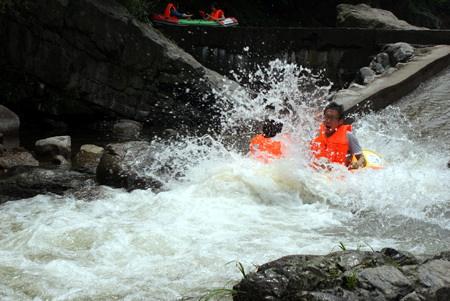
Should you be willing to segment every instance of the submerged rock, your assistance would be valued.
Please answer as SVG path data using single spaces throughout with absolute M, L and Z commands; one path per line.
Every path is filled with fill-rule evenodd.
M 254 272 L 247 274 L 234 288 L 237 292 L 232 299 L 236 301 L 277 300 L 362 300 L 446 300 L 438 298 L 447 296 L 450 285 L 450 261 L 442 259 L 438 259 L 422 262 L 410 254 L 392 249 L 384 249 L 380 252 L 352 251 L 337 252 L 322 256 L 316 255 L 290 255 L 262 265 Z

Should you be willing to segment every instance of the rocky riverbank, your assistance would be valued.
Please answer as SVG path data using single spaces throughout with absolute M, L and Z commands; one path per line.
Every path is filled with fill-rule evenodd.
M 414 256 L 408 253 L 389 248 L 385 248 L 378 252 L 372 251 L 345 250 L 322 256 L 314 255 L 290 255 L 259 266 L 256 271 L 248 274 L 234 287 L 235 293 L 233 300 L 238 301 L 281 300 L 335 301 L 354 300 L 392 300 L 411 301 L 430 300 L 441 301 L 450 300 L 450 252 L 446 251 L 434 256 Z

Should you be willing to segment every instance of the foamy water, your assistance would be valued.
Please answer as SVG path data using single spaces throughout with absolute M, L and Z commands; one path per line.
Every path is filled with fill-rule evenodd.
M 246 271 L 255 270 L 254 266 L 290 254 L 323 254 L 337 250 L 340 242 L 349 248 L 378 249 L 389 246 L 419 254 L 448 250 L 450 233 L 450 200 L 449 169 L 445 168 L 450 155 L 441 149 L 449 146 L 438 135 L 423 137 L 403 103 L 375 114 L 370 114 L 357 120 L 354 127 L 362 146 L 383 154 L 385 162 L 384 170 L 363 170 L 353 174 L 341 168 L 331 173 L 311 170 L 308 163 L 307 142 L 314 133 L 329 88 L 312 88 L 316 79 L 297 66 L 275 62 L 269 67 L 251 75 L 250 85 L 265 83 L 256 95 L 237 94 L 233 102 L 220 102 L 226 108 L 222 118 L 223 132 L 219 135 L 191 138 L 169 145 L 160 155 L 160 159 L 169 163 L 184 176 L 180 178 L 166 177 L 166 190 L 158 193 L 141 190 L 128 193 L 121 190 L 102 187 L 97 200 L 88 202 L 69 196 L 41 196 L 0 205 L 0 300 L 174 300 L 191 297 L 195 300 L 213 288 L 231 288 L 242 276 L 235 263 L 242 263 Z M 246 156 L 244 149 L 249 136 L 260 120 L 267 116 L 285 123 L 284 133 L 289 133 L 291 144 L 287 157 L 270 164 L 262 164 Z M 264 109 L 270 103 L 274 108 L 271 112 Z

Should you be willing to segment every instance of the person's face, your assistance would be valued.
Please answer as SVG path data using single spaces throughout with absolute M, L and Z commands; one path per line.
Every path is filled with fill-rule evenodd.
M 328 109 L 324 112 L 323 121 L 325 128 L 325 133 L 327 136 L 331 136 L 336 130 L 339 126 L 343 124 L 343 119 L 340 118 L 339 113 L 339 112 L 333 109 Z

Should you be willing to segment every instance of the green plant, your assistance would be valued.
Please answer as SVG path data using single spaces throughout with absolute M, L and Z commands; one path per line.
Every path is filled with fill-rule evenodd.
M 236 262 L 236 266 L 242 275 L 244 279 L 248 276 L 247 275 L 245 271 L 245 269 L 241 262 L 237 261 L 239 262 Z
M 351 271 L 353 272 L 349 275 L 348 276 L 344 276 L 344 286 L 348 289 L 352 290 L 355 289 L 359 281 L 358 280 L 357 275 L 355 271 Z
M 339 248 L 343 251 L 346 251 L 347 249 L 343 242 L 339 242 L 339 246 L 338 244 Z

